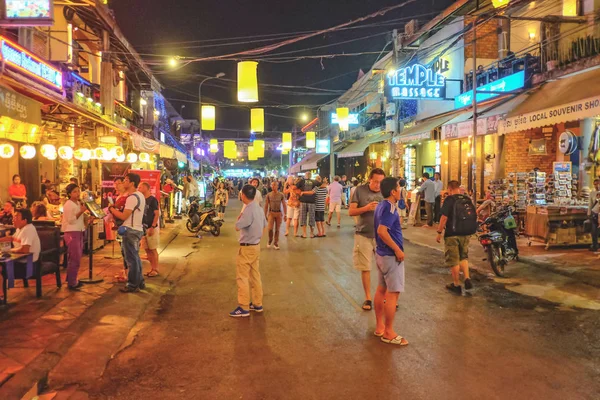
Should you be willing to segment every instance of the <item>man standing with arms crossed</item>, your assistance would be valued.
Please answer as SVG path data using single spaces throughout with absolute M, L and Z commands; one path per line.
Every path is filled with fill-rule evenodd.
M 340 228 L 341 224 L 341 213 L 342 199 L 345 194 L 345 188 L 340 183 L 340 177 L 335 175 L 334 180 L 328 188 L 329 206 L 329 213 L 327 223 L 327 225 L 331 226 L 331 221 L 334 211 L 337 213 L 337 227 Z
M 356 226 L 354 239 L 353 258 L 354 268 L 360 271 L 366 300 L 363 304 L 362 308 L 367 311 L 372 310 L 372 302 L 370 288 L 370 275 L 375 249 L 374 212 L 379 202 L 383 200 L 380 190 L 380 183 L 385 177 L 384 171 L 379 168 L 371 170 L 368 183 L 357 187 L 352 197 L 349 211 L 349 215 L 359 217 Z
M 236 231 L 240 232 L 239 242 L 240 246 L 237 257 L 236 279 L 238 291 L 238 307 L 228 315 L 235 318 L 245 317 L 249 317 L 251 311 L 262 312 L 263 291 L 261 277 L 259 269 L 260 243 L 266 223 L 264 212 L 254 200 L 258 188 L 251 185 L 246 185 L 242 188 L 241 195 L 242 201 L 246 207 L 239 216 L 235 225 Z M 252 291 L 252 298 L 253 302 L 250 302 L 250 286 Z
M 279 250 L 278 241 L 279 243 L 279 233 L 282 222 L 285 218 L 286 203 L 284 194 L 278 191 L 278 186 L 279 186 L 277 181 L 273 181 L 271 184 L 272 191 L 267 194 L 264 209 L 265 214 L 267 217 L 268 221 L 269 241 L 267 247 L 268 249 L 273 244 L 275 250 Z

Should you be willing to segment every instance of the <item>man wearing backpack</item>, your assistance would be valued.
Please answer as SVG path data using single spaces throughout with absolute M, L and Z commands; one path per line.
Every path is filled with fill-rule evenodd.
M 454 180 L 449 182 L 448 187 L 448 196 L 445 200 L 441 209 L 441 218 L 437 233 L 437 242 L 440 243 L 444 233 L 445 265 L 451 269 L 453 282 L 445 287 L 450 291 L 458 295 L 462 295 L 462 289 L 460 283 L 460 271 L 462 270 L 464 277 L 465 290 L 470 290 L 473 286 L 469 276 L 468 256 L 469 244 L 471 235 L 475 234 L 477 230 L 477 220 L 476 209 L 469 197 L 460 193 L 460 183 Z

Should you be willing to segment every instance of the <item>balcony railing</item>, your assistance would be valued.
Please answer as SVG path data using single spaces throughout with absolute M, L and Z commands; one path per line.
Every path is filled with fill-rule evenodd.
M 576 62 L 592 57 L 600 55 L 600 27 L 596 24 L 591 33 L 587 32 L 581 32 L 577 34 L 567 35 L 545 45 L 542 52 L 542 65 L 545 71 L 552 70 L 558 68 L 564 68 Z

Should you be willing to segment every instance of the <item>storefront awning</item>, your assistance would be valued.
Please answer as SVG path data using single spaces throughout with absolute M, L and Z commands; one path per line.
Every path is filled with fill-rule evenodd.
M 175 156 L 178 161 L 183 163 L 187 164 L 188 160 L 186 155 L 180 151 L 176 150 L 175 151 Z
M 392 139 L 392 133 L 384 133 L 381 127 L 377 129 L 367 132 L 365 136 L 351 144 L 338 153 L 338 158 L 342 158 L 359 157 L 363 156 L 365 151 L 371 144 L 383 142 Z M 334 149 L 336 152 L 338 151 Z
M 520 105 L 509 112 L 506 118 L 499 125 L 499 133 L 509 133 L 533 129 L 565 122 L 579 120 L 600 115 L 600 68 L 590 71 L 568 76 L 545 84 L 537 90 L 532 91 Z
M 411 127 L 404 130 L 398 137 L 398 142 L 403 143 L 407 143 L 420 140 L 428 140 L 433 138 L 432 131 L 457 116 L 454 114 L 445 116 L 434 118 L 419 122 L 415 125 Z
M 175 149 L 167 145 L 160 143 L 159 154 L 161 158 L 166 158 L 175 159 Z
M 318 154 L 313 150 L 308 152 L 304 158 L 296 164 L 291 167 L 290 170 L 291 173 L 298 173 L 302 171 L 307 171 L 319 168 L 318 167 L 318 162 L 330 155 L 328 153 L 324 154 Z M 347 143 L 335 143 L 333 149 L 334 153 L 338 151 L 344 147 Z

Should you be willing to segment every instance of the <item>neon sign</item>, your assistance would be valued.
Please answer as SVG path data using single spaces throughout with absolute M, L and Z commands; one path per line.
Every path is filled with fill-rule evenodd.
M 525 85 L 525 71 L 521 71 L 497 80 L 477 88 L 478 89 L 476 102 L 481 102 L 496 97 L 505 92 L 509 92 L 523 88 Z M 461 108 L 472 104 L 473 98 L 473 91 L 471 90 L 460 95 L 455 98 L 455 109 Z M 481 93 L 483 92 L 496 92 L 494 93 Z
M 57 69 L 46 63 L 20 46 L 11 42 L 0 36 L 0 57 L 7 65 L 44 83 L 56 89 L 62 89 L 63 85 L 62 78 L 62 73 Z
M 387 80 L 389 97 L 393 99 L 417 99 L 442 100 L 445 98 L 446 86 L 446 78 L 435 70 L 434 68 L 425 66 L 420 64 L 415 64 L 411 66 L 398 69 L 388 74 Z
M 316 145 L 316 153 L 319 154 L 329 154 L 330 152 L 330 140 L 328 139 L 318 139 Z
M 349 125 L 358 125 L 359 123 L 359 115 L 356 113 L 350 113 L 348 119 Z M 338 120 L 337 113 L 332 113 L 331 116 L 331 124 L 338 124 Z

